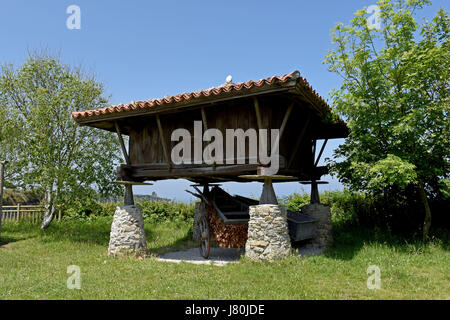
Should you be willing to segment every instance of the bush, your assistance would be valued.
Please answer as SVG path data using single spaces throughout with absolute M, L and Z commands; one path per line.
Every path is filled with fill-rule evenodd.
M 88 198 L 88 199 L 81 201 L 75 201 L 70 204 L 70 207 L 63 209 L 63 216 L 66 218 L 73 218 L 84 219 L 91 216 L 103 216 L 103 205 L 96 201 Z
M 358 222 L 358 214 L 364 206 L 368 204 L 368 199 L 363 195 L 357 193 L 353 193 L 347 190 L 342 191 L 325 191 L 320 195 L 321 203 L 330 206 L 333 223 L 336 225 L 348 226 Z M 310 194 L 299 194 L 295 193 L 284 198 L 283 202 L 289 210 L 300 211 L 303 206 L 310 203 Z
M 352 192 L 348 190 L 338 191 L 326 191 L 320 194 L 320 199 L 322 204 L 330 206 L 334 226 L 339 228 L 348 230 L 357 227 L 385 230 L 395 234 L 401 234 L 411 236 L 420 235 L 420 231 L 423 223 L 424 211 L 422 203 L 418 200 L 418 196 L 410 189 L 392 191 L 388 194 L 367 194 Z M 449 215 L 447 214 L 450 210 L 448 200 L 435 197 L 430 202 L 433 218 L 432 228 L 436 230 L 440 228 L 449 230 L 450 226 Z M 298 211 L 303 206 L 309 203 L 310 199 L 309 194 L 294 194 L 282 199 L 288 209 Z
M 300 211 L 302 207 L 310 202 L 310 196 L 307 194 L 301 194 L 295 193 L 293 194 L 288 196 L 282 199 L 282 204 L 283 202 L 286 206 L 288 210 L 296 211 Z
M 193 218 L 194 208 L 194 203 L 188 204 L 180 202 L 143 201 L 138 203 L 142 209 L 144 220 L 151 223 L 157 223 L 173 221 L 175 222 L 184 221 L 188 221 Z M 63 219 L 91 220 L 100 217 L 113 217 L 117 206 L 122 203 L 101 203 L 92 199 L 85 201 L 76 201 L 63 211 Z
M 193 219 L 194 211 L 194 204 L 188 204 L 181 202 L 171 202 L 147 201 L 143 201 L 139 203 L 142 208 L 144 219 L 152 223 L 158 222 L 157 223 L 169 221 L 187 221 Z

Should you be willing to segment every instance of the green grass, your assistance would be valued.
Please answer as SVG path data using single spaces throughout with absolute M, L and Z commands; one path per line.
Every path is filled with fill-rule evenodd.
M 335 246 L 322 255 L 307 258 L 293 257 L 274 263 L 259 263 L 242 260 L 238 263 L 221 267 L 217 266 L 166 263 L 157 261 L 154 256 L 172 250 L 196 246 L 190 240 L 191 232 L 189 223 L 169 223 L 146 226 L 150 257 L 143 260 L 130 257 L 118 259 L 107 257 L 107 250 L 111 218 L 105 217 L 86 222 L 72 221 L 53 222 L 50 228 L 42 233 L 36 225 L 11 223 L 4 224 L 0 244 L 9 243 L 6 247 L 0 248 L 0 299 L 450 299 L 450 255 L 447 234 L 424 245 L 418 242 L 408 243 L 398 238 L 388 236 L 380 232 L 359 231 L 355 232 L 337 232 Z M 381 268 L 381 290 L 367 290 L 367 267 L 373 263 Z M 66 286 L 68 265 L 78 265 L 81 269 L 81 290 L 69 290 Z

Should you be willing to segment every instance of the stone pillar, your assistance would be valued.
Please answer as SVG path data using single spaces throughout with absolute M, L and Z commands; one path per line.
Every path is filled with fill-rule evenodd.
M 291 243 L 288 231 L 286 212 L 285 207 L 280 207 L 276 205 L 265 204 L 267 205 L 262 205 L 250 206 L 249 209 L 250 218 L 248 226 L 248 239 L 245 248 L 245 255 L 252 260 L 273 260 L 287 257 L 291 252 Z
M 302 207 L 301 212 L 311 217 L 318 219 L 316 235 L 312 241 L 313 244 L 321 248 L 325 248 L 330 247 L 333 241 L 332 228 L 331 212 L 330 207 L 320 204 L 314 203 L 316 204 L 309 204 Z
M 193 234 L 193 241 L 198 242 L 200 241 L 201 234 L 199 224 L 200 219 L 204 216 L 206 216 L 206 206 L 204 202 L 203 201 L 201 202 L 196 202 L 195 205 L 194 217 Z
M 117 207 L 115 213 L 111 229 L 108 255 L 113 256 L 121 256 L 133 254 L 136 255 L 145 255 L 147 247 L 144 226 L 144 222 L 142 214 L 142 208 L 138 205 L 123 205 Z

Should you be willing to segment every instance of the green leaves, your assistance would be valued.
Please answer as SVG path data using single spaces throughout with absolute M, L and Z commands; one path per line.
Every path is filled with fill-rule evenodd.
M 439 178 L 449 178 L 450 166 L 449 160 L 450 148 L 449 134 L 450 122 L 449 86 L 450 78 L 449 18 L 448 13 L 441 9 L 433 20 L 420 25 L 416 22 L 414 14 L 416 10 L 428 5 L 429 1 L 382 0 L 377 3 L 380 9 L 382 30 L 371 29 L 367 27 L 365 10 L 358 11 L 348 26 L 339 22 L 332 30 L 332 40 L 335 48 L 326 56 L 324 63 L 328 65 L 329 70 L 342 76 L 341 86 L 332 92 L 332 100 L 334 108 L 347 122 L 351 131 L 349 138 L 335 153 L 335 159 L 331 164 L 332 170 L 345 183 L 357 190 L 381 191 L 392 185 L 403 186 L 416 183 L 418 178 L 429 181 Z M 344 159 L 341 163 L 336 160 Z
M 114 135 L 100 130 L 77 126 L 71 115 L 71 111 L 99 108 L 105 106 L 106 100 L 103 96 L 103 85 L 91 77 L 84 75 L 79 68 L 72 68 L 55 58 L 45 54 L 31 54 L 23 65 L 16 69 L 10 65 L 3 66 L 0 79 L 0 153 L 10 161 L 13 174 L 8 177 L 15 185 L 24 189 L 33 189 L 55 192 L 55 204 L 59 206 L 88 197 L 95 190 L 107 194 L 116 190 L 107 183 L 115 178 L 114 169 L 119 160 L 119 146 Z
M 392 185 L 396 185 L 402 188 L 406 187 L 407 185 L 416 183 L 417 179 L 417 175 L 415 171 L 415 166 L 392 154 L 388 154 L 386 158 L 378 161 L 367 169 L 369 178 L 367 187 L 370 189 L 380 190 Z

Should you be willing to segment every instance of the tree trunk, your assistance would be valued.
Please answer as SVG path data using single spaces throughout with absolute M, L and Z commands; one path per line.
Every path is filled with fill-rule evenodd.
M 425 242 L 428 238 L 429 231 L 431 226 L 431 212 L 428 201 L 423 182 L 419 181 L 419 195 L 424 206 L 425 210 L 425 217 L 423 227 L 423 241 Z
M 53 219 L 55 215 L 55 209 L 53 203 L 53 188 L 50 189 L 50 190 L 46 192 L 46 193 L 45 214 L 41 225 L 41 229 L 43 230 L 49 227 L 49 226 Z

